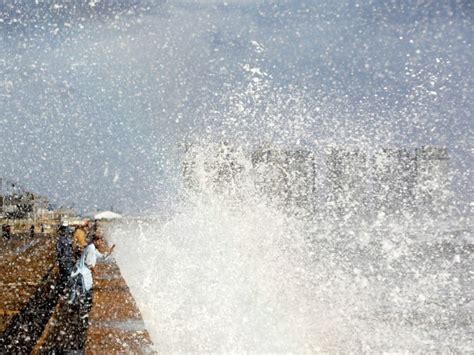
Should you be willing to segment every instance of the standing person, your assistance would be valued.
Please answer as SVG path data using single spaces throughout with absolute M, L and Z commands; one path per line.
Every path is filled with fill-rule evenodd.
M 106 256 L 96 249 L 102 247 L 104 242 L 102 238 L 96 235 L 94 238 L 92 243 L 85 248 L 76 266 L 76 268 L 71 275 L 74 280 L 74 288 L 73 293 L 71 296 L 70 302 L 74 301 L 76 297 L 86 296 L 89 299 L 93 284 L 93 277 L 92 277 L 97 260 L 105 260 L 110 256 L 116 246 L 114 244 L 110 249 Z
M 9 231 L 8 230 L 7 226 L 8 226 L 7 224 L 3 224 L 2 227 L 2 235 L 4 239 L 10 239 Z
M 72 318 L 72 323 L 74 330 L 71 341 L 75 343 L 78 349 L 83 349 L 85 346 L 85 342 L 88 325 L 88 318 L 90 310 L 92 306 L 92 294 L 93 278 L 92 276 L 97 260 L 108 258 L 112 252 L 115 246 L 111 247 L 107 255 L 101 253 L 96 249 L 102 246 L 103 240 L 96 236 L 91 244 L 85 248 L 71 275 L 71 293 L 69 297 L 70 311 L 76 316 Z
M 71 274 L 74 263 L 73 252 L 72 244 L 71 231 L 67 225 L 64 224 L 59 227 L 58 231 L 59 237 L 57 243 L 57 259 L 59 264 L 61 284 L 64 288 Z
M 73 246 L 75 259 L 78 260 L 81 256 L 84 250 L 87 246 L 88 245 L 87 238 L 87 234 L 83 226 L 77 226 L 74 232 L 73 237 Z
M 31 237 L 33 238 L 35 234 L 35 226 L 32 224 L 30 227 L 30 237 Z

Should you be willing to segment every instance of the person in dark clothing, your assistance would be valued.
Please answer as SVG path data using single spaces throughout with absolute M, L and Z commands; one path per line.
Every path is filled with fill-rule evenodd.
M 75 353 L 82 354 L 86 344 L 88 324 L 88 317 L 92 304 L 92 295 L 89 293 L 84 293 L 76 296 L 75 292 L 76 288 L 82 288 L 82 278 L 73 278 L 72 275 L 75 268 L 75 262 L 73 246 L 73 231 L 67 225 L 63 225 L 58 229 L 59 236 L 57 244 L 58 260 L 60 268 L 60 291 L 62 294 L 62 304 L 60 317 L 67 317 L 67 323 L 63 329 L 65 336 L 61 335 L 60 346 L 57 353 Z
M 10 225 L 6 224 L 5 224 L 3 225 L 2 226 L 2 236 L 6 239 L 10 239 L 11 235 L 11 229 Z
M 74 264 L 73 250 L 72 241 L 72 232 L 70 228 L 65 225 L 61 225 L 58 231 L 59 237 L 57 243 L 57 258 L 59 266 L 60 272 L 60 277 L 62 287 L 66 286 L 72 271 Z
M 31 225 L 30 230 L 30 237 L 34 237 L 35 233 L 35 226 L 33 225 Z

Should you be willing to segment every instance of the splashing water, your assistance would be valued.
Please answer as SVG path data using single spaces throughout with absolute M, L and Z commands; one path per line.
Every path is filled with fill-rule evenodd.
M 453 236 L 434 227 L 401 225 L 374 226 L 355 229 L 322 226 L 290 216 L 254 198 L 240 199 L 209 193 L 192 196 L 172 217 L 164 221 L 149 219 L 128 220 L 114 227 L 110 234 L 119 247 L 117 259 L 138 302 L 158 350 L 162 352 L 217 352 L 240 351 L 275 352 L 362 351 L 402 351 L 429 350 L 464 351 L 473 346 L 467 334 L 472 320 L 472 303 L 468 303 L 467 288 L 472 277 L 464 272 L 471 261 L 465 244 L 452 244 Z
M 118 246 L 116 258 L 141 310 L 158 352 L 291 352 L 296 353 L 343 352 L 472 351 L 473 274 L 467 271 L 472 263 L 472 243 L 468 221 L 459 216 L 429 217 L 413 213 L 403 213 L 393 217 L 375 213 L 371 218 L 353 213 L 362 206 L 374 207 L 364 202 L 338 212 L 337 216 L 326 213 L 329 207 L 317 199 L 311 201 L 311 206 L 320 205 L 324 207 L 306 209 L 295 199 L 289 204 L 284 201 L 292 193 L 288 186 L 305 186 L 296 184 L 298 177 L 291 168 L 285 170 L 286 188 L 271 174 L 278 169 L 270 163 L 270 170 L 259 169 L 250 153 L 256 138 L 251 132 L 261 135 L 260 142 L 302 149 L 303 143 L 315 138 L 310 128 L 315 126 L 301 96 L 292 101 L 279 92 L 268 94 L 266 81 L 252 80 L 242 95 L 231 95 L 229 108 L 222 114 L 220 123 L 209 124 L 205 139 L 195 138 L 184 159 L 184 178 L 182 196 L 168 213 L 146 218 L 127 219 L 110 227 L 109 236 Z M 352 135 L 362 148 L 367 138 L 359 133 Z M 243 145 L 216 144 L 230 137 Z M 322 191 L 329 190 L 328 184 L 316 181 Z M 330 124 L 325 121 L 317 135 L 321 135 Z M 284 120 L 282 112 L 291 114 L 292 120 Z M 262 189 L 262 181 L 275 186 Z M 261 76 L 262 72 L 252 71 L 253 75 Z M 354 182 L 364 179 L 355 175 Z M 409 210 L 402 202 L 402 210 Z M 209 122 L 216 118 L 208 115 Z

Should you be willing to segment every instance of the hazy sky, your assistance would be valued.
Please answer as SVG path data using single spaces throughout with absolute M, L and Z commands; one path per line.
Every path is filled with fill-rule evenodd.
M 471 1 L 332 1 L 289 0 L 281 1 L 109 1 L 71 2 L 66 6 L 56 1 L 12 1 L 0 3 L 0 176 L 11 178 L 61 204 L 73 205 L 82 210 L 109 208 L 125 211 L 149 210 L 171 192 L 177 168 L 176 152 L 189 133 L 204 132 L 207 126 L 218 122 L 206 118 L 206 110 L 215 111 L 226 104 L 223 97 L 244 87 L 249 79 L 244 69 L 246 65 L 266 72 L 274 90 L 301 92 L 310 99 L 307 105 L 332 104 L 331 121 L 322 115 L 319 122 L 329 140 L 339 134 L 328 130 L 334 124 L 349 135 L 362 134 L 350 128 L 360 125 L 380 140 L 386 139 L 377 129 L 386 130 L 388 142 L 412 145 L 445 144 L 459 156 L 461 169 L 471 169 L 472 161 L 463 152 L 469 151 L 472 138 L 473 85 L 472 66 L 474 54 L 472 48 L 474 8 Z M 344 125 L 336 117 L 334 106 L 346 113 Z

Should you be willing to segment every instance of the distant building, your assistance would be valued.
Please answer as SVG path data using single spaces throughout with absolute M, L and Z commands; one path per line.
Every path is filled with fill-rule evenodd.
M 326 156 L 326 178 L 329 191 L 328 202 L 328 209 L 336 212 L 339 214 L 345 214 L 350 213 L 359 215 L 366 212 L 368 196 L 367 191 L 369 176 L 367 166 L 367 154 L 359 148 L 336 147 L 328 150 Z
M 286 155 L 284 151 L 273 148 L 264 147 L 253 152 L 251 159 L 255 174 L 255 184 L 258 190 L 262 192 L 264 197 L 270 202 L 278 204 L 283 204 L 288 198 L 289 192 L 288 188 L 289 176 L 286 165 Z
M 33 204 L 33 217 L 36 218 L 41 218 L 48 215 L 49 211 L 48 206 L 49 208 L 49 201 L 47 197 L 38 195 L 34 195 Z
M 237 178 L 238 174 L 244 169 L 243 165 L 242 152 L 227 142 L 223 142 L 218 144 L 210 144 L 203 147 L 196 145 L 190 145 L 186 146 L 185 154 L 182 165 L 183 182 L 185 187 L 190 190 L 197 191 L 211 191 L 221 193 L 229 193 L 236 190 L 236 186 L 239 182 Z
M 252 180 L 258 194 L 267 201 L 291 212 L 308 212 L 313 216 L 324 218 L 334 216 L 369 216 L 382 212 L 387 215 L 410 213 L 416 211 L 436 212 L 441 211 L 447 206 L 449 194 L 449 156 L 446 148 L 431 146 L 422 147 L 412 151 L 405 148 L 381 148 L 371 154 L 358 147 L 331 147 L 316 153 L 306 150 L 294 150 L 280 149 L 270 146 L 262 146 L 251 153 L 251 168 L 243 151 L 227 143 L 219 143 L 202 146 L 192 145 L 186 147 L 186 153 L 183 162 L 183 178 L 185 187 L 195 191 L 206 191 L 224 193 L 239 192 L 244 179 Z M 241 174 L 245 170 L 249 174 Z
M 259 190 L 263 192 L 267 199 L 288 208 L 296 208 L 303 209 L 309 212 L 313 211 L 314 205 L 315 184 L 314 180 L 315 176 L 315 172 L 314 157 L 312 152 L 304 150 L 280 150 L 273 148 L 261 148 L 252 153 L 252 162 L 255 172 L 255 182 Z
M 20 219 L 28 218 L 33 219 L 46 215 L 48 210 L 48 200 L 46 197 L 38 195 L 27 190 L 17 183 L 4 179 L 0 179 L 0 216 L 5 218 Z
M 55 210 L 51 213 L 51 218 L 56 221 L 59 222 L 67 222 L 69 223 L 77 219 L 77 215 L 76 211 L 71 208 L 67 207 L 62 207 Z
M 429 146 L 425 146 L 416 149 L 415 153 L 416 171 L 416 182 L 415 195 L 417 207 L 420 212 L 435 213 L 440 212 L 447 206 L 449 195 L 449 156 L 448 149 L 443 147 Z
M 288 202 L 293 207 L 302 208 L 307 211 L 310 212 L 314 210 L 315 194 L 315 165 L 314 156 L 312 152 L 304 150 L 298 150 L 294 151 L 286 151 L 286 166 L 289 173 L 288 186 Z
M 401 148 L 381 148 L 373 155 L 372 178 L 373 183 L 372 190 L 375 211 L 381 211 L 387 214 L 399 213 L 405 211 L 411 212 L 413 209 L 415 177 L 415 163 L 412 155 L 407 149 Z

